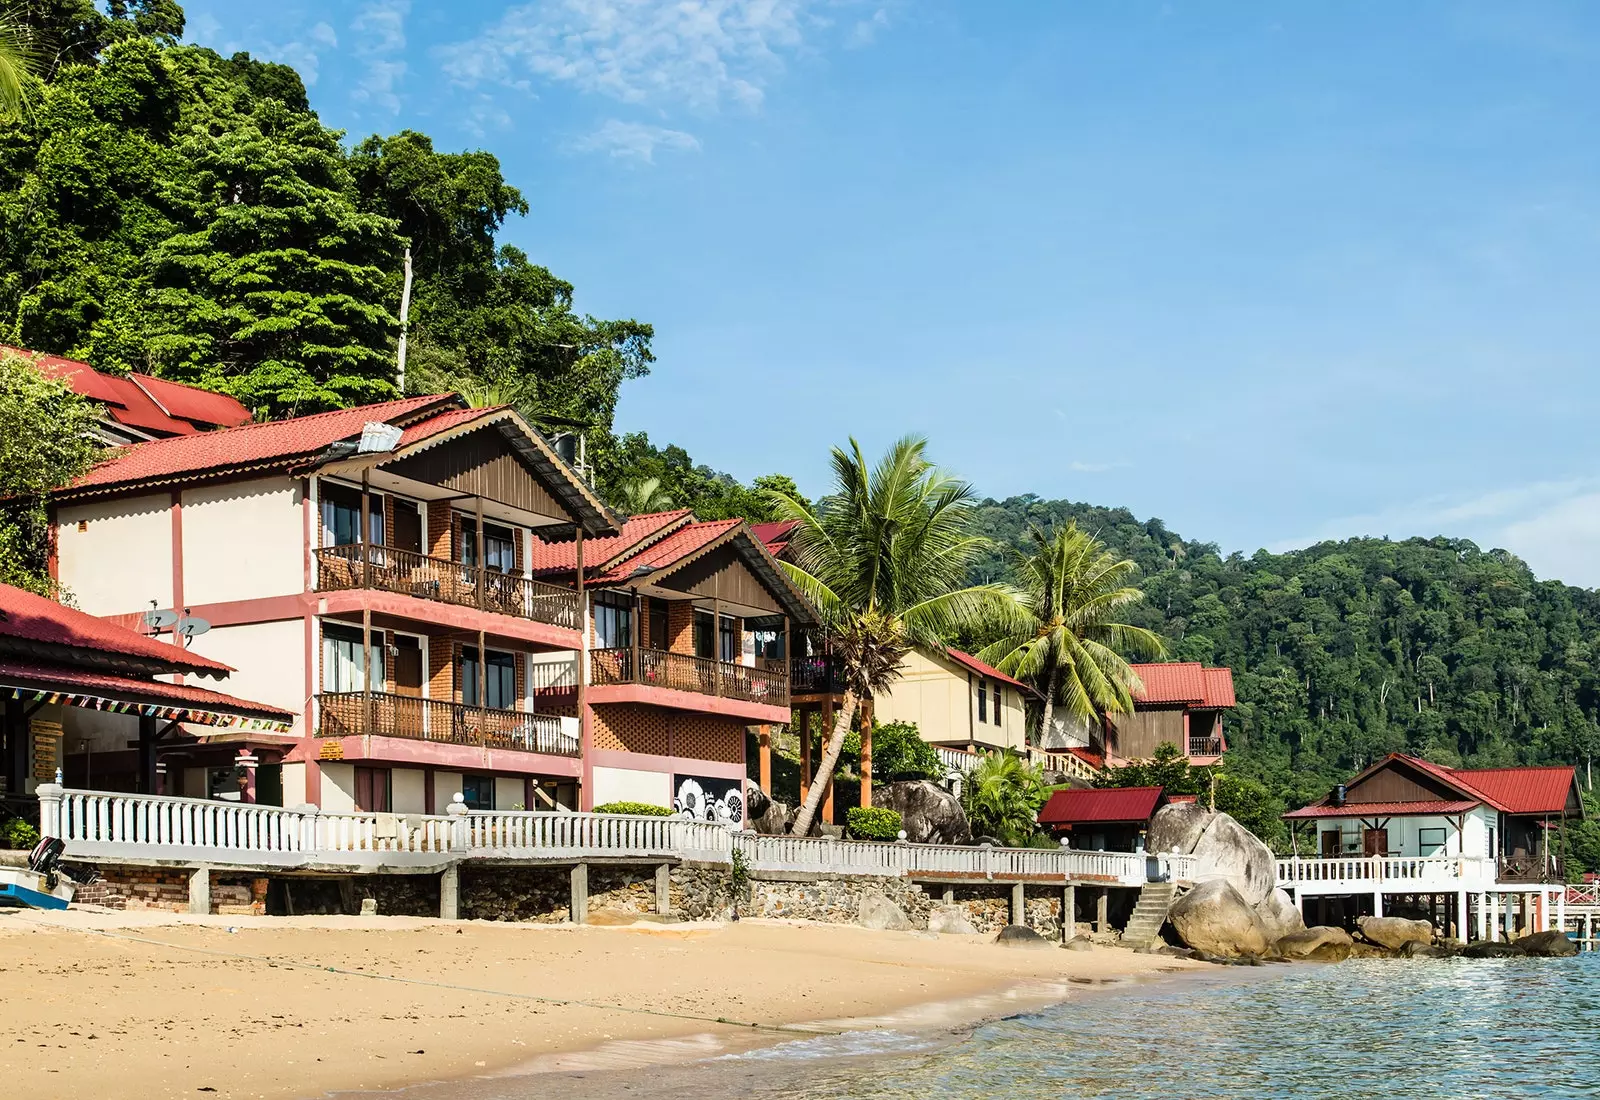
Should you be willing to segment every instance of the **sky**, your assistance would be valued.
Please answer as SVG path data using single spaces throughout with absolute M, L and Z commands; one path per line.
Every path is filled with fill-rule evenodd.
M 995 498 L 1026 492 L 1127 507 L 1184 535 L 1248 553 L 1358 535 L 1450 535 L 1517 552 L 1540 576 L 1600 587 L 1600 370 L 1600 7 L 1588 3 L 1258 2 L 981 3 L 940 0 L 280 0 L 272 4 L 185 0 L 193 41 L 296 65 L 322 118 L 351 136 L 421 129 L 442 149 L 487 148 L 532 206 L 501 235 L 576 287 L 581 311 L 652 322 L 658 359 L 649 378 L 625 384 L 617 422 L 740 478 L 785 471 L 813 494 L 827 488 L 827 450 L 854 435 L 871 454 L 907 432 L 928 436 L 932 457 Z

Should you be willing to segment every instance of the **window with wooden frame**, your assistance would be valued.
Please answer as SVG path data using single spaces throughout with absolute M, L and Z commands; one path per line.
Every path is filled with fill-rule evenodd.
M 322 525 L 322 545 L 326 547 L 352 545 L 360 542 L 361 491 L 325 481 L 318 482 Z M 381 546 L 385 543 L 383 502 L 384 498 L 380 495 L 369 493 L 368 543 Z
M 1419 855 L 1424 857 L 1444 855 L 1447 841 L 1447 829 L 1443 827 L 1424 827 L 1418 829 L 1419 847 Z
M 461 651 L 461 692 L 463 704 L 469 706 L 485 706 L 490 708 L 508 710 L 516 709 L 517 697 L 514 654 L 489 650 L 486 665 L 483 671 L 485 702 L 479 703 L 479 660 L 477 646 L 462 646 Z
M 323 641 L 322 688 L 324 692 L 357 692 L 363 690 L 362 675 L 366 649 L 360 628 L 324 623 L 322 630 Z M 386 689 L 384 635 L 374 630 L 372 637 L 373 666 L 370 682 L 371 690 L 380 692 Z
M 633 600 L 630 594 L 608 591 L 595 592 L 593 600 L 593 610 L 597 648 L 605 649 L 626 648 L 632 646 L 632 628 Z
M 977 683 L 977 722 L 982 723 L 987 723 L 987 679 L 980 678 Z

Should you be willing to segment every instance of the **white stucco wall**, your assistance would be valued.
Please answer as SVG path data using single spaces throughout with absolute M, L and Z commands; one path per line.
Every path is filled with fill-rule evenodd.
M 284 763 L 282 768 L 283 805 L 288 808 L 296 808 L 306 803 L 306 763 Z
M 1389 854 L 1396 856 L 1455 856 L 1488 857 L 1488 831 L 1498 816 L 1491 810 L 1480 808 L 1466 815 L 1464 841 L 1455 816 L 1393 816 L 1374 819 L 1387 830 Z M 1320 855 L 1322 851 L 1321 833 L 1343 830 L 1343 855 L 1362 855 L 1362 820 L 1358 818 L 1323 820 L 1319 825 L 1316 849 L 1311 854 Z M 1425 850 L 1420 840 L 1423 830 L 1445 830 L 1445 843 L 1442 848 L 1432 843 Z
M 462 790 L 462 778 L 459 773 L 436 771 L 434 775 L 434 805 L 432 809 L 434 813 L 445 813 L 448 806 Z
M 73 593 L 81 610 L 99 617 L 148 610 L 153 600 L 158 608 L 167 609 L 173 606 L 172 575 L 172 522 L 169 493 L 156 495 L 62 506 L 58 513 L 58 570 L 61 583 Z
M 323 811 L 333 813 L 351 813 L 355 811 L 355 787 L 354 765 L 349 763 L 323 761 L 318 764 L 321 770 L 321 800 L 320 807 Z
M 1025 718 L 1020 692 L 1013 685 L 1003 685 L 1002 723 L 994 724 L 993 693 L 988 691 L 984 722 L 977 721 L 977 673 L 972 674 L 970 682 L 965 668 L 915 649 L 906 656 L 901 677 L 887 690 L 874 697 L 874 715 L 880 723 L 903 721 L 916 724 L 923 740 L 935 743 L 965 745 L 970 739 L 981 747 L 1021 749 L 1025 744 Z
M 525 809 L 526 793 L 525 782 L 520 778 L 494 777 L 494 809 L 501 810 Z
M 189 682 L 247 700 L 283 708 L 296 714 L 295 732 L 304 733 L 305 687 L 305 630 L 303 618 L 281 621 L 216 627 L 192 639 L 188 648 L 193 652 L 231 666 L 235 671 L 223 681 L 193 676 Z
M 667 773 L 595 766 L 593 770 L 594 806 L 619 801 L 630 801 L 668 807 L 672 805 L 672 776 Z
M 421 769 L 395 768 L 391 770 L 391 807 L 394 813 L 418 814 L 426 812 L 426 785 L 425 772 Z
M 189 606 L 299 593 L 305 589 L 304 524 L 300 487 L 292 479 L 280 477 L 186 489 L 182 496 L 184 599 Z

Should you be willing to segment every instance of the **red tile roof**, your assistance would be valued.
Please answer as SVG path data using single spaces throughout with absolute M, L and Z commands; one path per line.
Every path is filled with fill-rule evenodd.
M 435 405 L 450 407 L 460 400 L 452 395 L 416 396 L 394 401 L 153 441 L 118 450 L 67 488 L 67 492 L 102 489 L 117 485 L 174 480 L 216 470 L 285 464 L 317 454 L 335 442 L 359 437 L 365 423 L 403 421 Z
M 1462 813 L 1472 810 L 1480 804 L 1478 800 L 1422 800 L 1413 802 L 1357 803 L 1349 802 L 1342 806 L 1318 804 L 1292 811 L 1282 816 L 1291 819 L 1303 819 L 1329 817 L 1348 817 L 1445 815 Z
M 44 375 L 60 379 L 76 392 L 105 406 L 106 414 L 123 425 L 160 436 L 194 435 L 199 427 L 230 426 L 249 423 L 252 415 L 233 398 L 194 387 L 139 374 L 120 376 L 96 372 L 89 364 L 56 356 L 38 355 L 23 349 L 0 345 L 0 352 L 12 352 L 32 360 Z
M 601 568 L 638 545 L 656 537 L 692 519 L 692 513 L 686 509 L 640 514 L 626 519 L 618 535 L 586 539 L 584 545 L 586 571 L 592 571 Z M 535 538 L 530 545 L 530 563 L 534 575 L 576 571 L 576 541 L 548 542 Z
M 596 584 L 615 583 L 629 579 L 641 569 L 657 570 L 677 563 L 701 551 L 742 524 L 740 518 L 689 523 L 673 531 L 665 537 L 617 560 L 602 574 L 597 575 L 594 579 Z
M 1085 763 L 1098 770 L 1104 769 L 1106 765 L 1106 758 L 1104 754 L 1082 747 L 1070 747 L 1067 751 Z
M 98 672 L 72 667 L 0 660 L 0 686 L 101 693 L 117 701 L 164 701 L 170 705 L 237 712 L 246 716 L 288 720 L 293 718 L 293 712 L 194 686 Z
M 1143 682 L 1144 690 L 1135 695 L 1136 702 L 1151 704 L 1183 704 L 1204 709 L 1217 709 L 1235 706 L 1236 702 L 1230 668 L 1207 668 L 1198 662 L 1173 662 L 1169 663 L 1136 663 L 1129 666 Z
M 121 656 L 162 662 L 176 670 L 225 675 L 232 671 L 231 667 L 146 636 L 16 587 L 0 584 L 0 635 L 23 639 L 27 641 L 75 647 Z
M 235 398 L 198 387 L 157 378 L 149 375 L 135 373 L 129 376 L 172 417 L 207 427 L 229 427 L 240 426 L 252 422 L 252 414 Z
M 1550 766 L 1546 767 L 1518 767 L 1487 769 L 1451 769 L 1451 774 L 1459 781 L 1484 794 L 1485 798 L 1504 805 L 1506 812 L 1515 814 L 1558 813 L 1564 811 L 1575 780 L 1575 768 L 1571 766 Z
M 998 680 L 1026 690 L 1030 690 L 1027 685 L 1013 678 L 993 667 L 962 651 L 951 648 L 946 651 L 950 659 L 982 676 Z
M 486 408 L 470 408 L 450 409 L 410 425 L 403 430 L 397 449 L 406 447 L 480 418 L 503 411 L 509 406 L 497 406 Z
M 1145 787 L 1059 790 L 1054 792 L 1038 815 L 1039 824 L 1046 825 L 1140 822 L 1149 820 L 1162 801 L 1162 787 Z
M 793 531 L 799 525 L 798 521 L 789 520 L 760 523 L 751 525 L 752 535 L 765 544 L 774 557 L 780 557 L 787 546 Z

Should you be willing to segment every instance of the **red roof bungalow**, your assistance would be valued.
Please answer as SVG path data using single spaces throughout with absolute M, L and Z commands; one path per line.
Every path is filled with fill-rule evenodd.
M 1039 824 L 1058 839 L 1067 839 L 1071 847 L 1089 850 L 1136 851 L 1149 821 L 1167 800 L 1160 786 L 1123 788 L 1071 789 L 1055 791 L 1041 809 L 1038 818 Z
M 3 777 L 7 794 L 30 794 L 40 782 L 53 781 L 59 768 L 67 784 L 130 792 L 165 793 L 157 760 L 158 748 L 171 767 L 197 771 L 210 792 L 218 797 L 251 800 L 261 785 L 272 787 L 279 779 L 272 768 L 256 769 L 257 757 L 237 751 L 251 739 L 281 736 L 296 716 L 287 709 L 235 697 L 207 687 L 156 678 L 163 676 L 227 679 L 233 671 L 227 665 L 165 641 L 159 641 L 15 587 L 0 585 L 0 700 L 3 704 Z
M 1214 765 L 1228 747 L 1222 721 L 1224 712 L 1236 705 L 1230 668 L 1208 668 L 1195 661 L 1166 663 L 1137 663 L 1130 666 L 1142 681 L 1142 690 L 1135 693 L 1133 714 L 1107 716 L 1103 722 L 1086 724 L 1059 718 L 1045 736 L 1045 748 L 1101 754 L 1110 765 L 1151 758 L 1162 743 L 1171 743 L 1185 753 L 1192 765 Z

